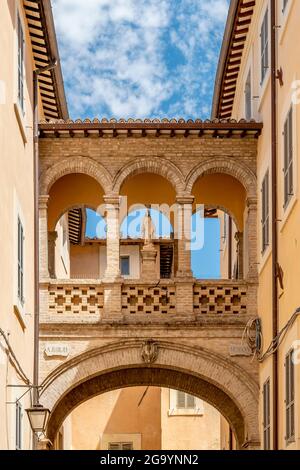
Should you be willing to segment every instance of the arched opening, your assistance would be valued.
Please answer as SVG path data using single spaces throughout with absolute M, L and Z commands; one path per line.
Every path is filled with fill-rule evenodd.
M 258 445 L 257 402 L 258 389 L 255 380 L 239 366 L 206 349 L 191 347 L 181 344 L 162 341 L 149 343 L 137 340 L 129 340 L 86 351 L 81 355 L 73 357 L 52 371 L 44 381 L 42 385 L 41 402 L 51 410 L 51 414 L 47 430 L 47 437 L 53 442 L 66 417 L 81 404 L 92 398 L 107 392 L 123 388 L 134 387 L 146 387 L 150 386 L 167 388 L 181 391 L 203 400 L 218 410 L 226 419 L 235 436 L 238 448 Z
M 51 233 L 49 233 L 49 271 L 52 278 L 63 279 L 99 279 L 104 275 L 106 263 L 106 219 L 92 208 L 82 205 L 80 206 L 75 206 L 66 211 L 59 219 L 57 223 L 51 240 Z
M 120 251 L 121 256 L 121 275 L 133 278 L 129 271 L 133 270 L 134 276 L 149 280 L 173 277 L 176 270 L 176 245 L 173 234 L 174 208 L 176 200 L 176 191 L 172 184 L 164 177 L 155 173 L 141 173 L 127 176 L 120 189 L 120 194 L 125 198 L 126 204 L 123 203 L 121 230 L 122 237 Z M 130 267 L 132 258 L 136 267 Z M 124 262 L 124 270 L 122 267 Z
M 235 439 L 230 440 L 230 428 L 227 422 L 215 408 L 199 398 L 179 390 L 148 385 L 149 386 L 126 387 L 103 393 L 87 400 L 74 409 L 64 421 L 56 437 L 54 448 L 68 450 L 230 450 L 235 448 Z
M 48 230 L 53 231 L 59 218 L 70 208 L 84 205 L 93 208 L 95 211 L 104 201 L 103 199 L 104 193 L 103 189 L 100 185 L 94 178 L 85 174 L 81 174 L 69 174 L 62 177 L 55 182 L 51 188 L 49 193 L 48 212 Z
M 98 244 L 105 243 L 105 223 L 103 217 L 97 215 L 97 210 L 103 203 L 104 191 L 95 179 L 85 174 L 68 174 L 57 180 L 50 189 L 48 208 L 48 266 L 50 277 L 62 279 L 74 278 L 91 279 L 98 279 L 100 275 L 100 258 L 98 254 Z M 97 233 L 91 230 L 93 223 L 97 229 Z
M 241 234 L 238 232 L 234 218 L 225 210 L 221 209 L 216 206 L 205 206 L 199 211 L 195 211 L 192 216 L 192 239 L 197 241 L 191 244 L 191 266 L 194 278 L 203 280 L 207 279 L 240 279 L 242 274 L 241 256 L 242 252 L 240 242 Z
M 226 279 L 242 279 L 244 274 L 245 256 L 244 235 L 247 225 L 246 189 L 238 180 L 229 174 L 217 173 L 207 173 L 198 177 L 194 183 L 192 189 L 192 193 L 194 197 L 194 204 L 193 225 L 199 214 L 199 207 L 204 218 L 203 245 L 200 249 L 192 251 L 191 255 L 193 272 L 196 278 L 207 279 L 217 278 Z

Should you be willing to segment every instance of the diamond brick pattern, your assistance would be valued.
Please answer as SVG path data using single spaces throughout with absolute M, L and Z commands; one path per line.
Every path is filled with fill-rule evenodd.
M 60 285 L 52 285 L 49 286 L 49 312 L 52 314 L 62 315 L 71 314 L 75 315 L 86 314 L 100 315 L 103 310 L 103 288 L 96 285 L 80 285 L 76 286 Z
M 197 314 L 214 314 L 218 315 L 231 314 L 236 315 L 246 313 L 247 305 L 247 289 L 246 285 L 242 285 L 231 280 L 230 284 L 223 285 L 225 284 L 215 282 L 209 285 L 204 283 L 196 284 L 194 288 L 194 312 Z
M 151 287 L 145 286 L 139 287 L 127 285 L 122 287 L 122 313 L 127 314 L 159 314 L 166 315 L 175 313 L 176 309 L 176 297 L 175 286 L 167 286 Z

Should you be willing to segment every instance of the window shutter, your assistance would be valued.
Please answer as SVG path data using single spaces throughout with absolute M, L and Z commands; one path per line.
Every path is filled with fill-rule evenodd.
M 263 388 L 263 430 L 264 446 L 264 450 L 270 450 L 270 380 L 268 379 L 264 385 Z
M 284 170 L 283 168 L 284 174 L 284 206 L 287 205 L 294 191 L 294 185 L 293 181 L 294 175 L 293 176 L 294 171 L 293 164 L 293 112 L 292 108 L 291 108 L 286 119 L 284 126 Z
M 109 443 L 108 448 L 108 450 L 121 450 L 121 445 L 118 443 Z
M 293 358 L 294 350 L 291 350 L 286 357 L 285 362 L 286 397 L 285 403 L 286 407 L 286 438 L 287 442 L 293 441 L 295 436 L 295 405 L 294 401 L 295 397 L 294 369 L 294 365 Z
M 18 240 L 18 297 L 21 303 L 25 302 L 24 301 L 24 233 L 22 224 L 20 220 L 20 218 L 18 218 L 18 232 L 17 236 Z
M 123 443 L 122 448 L 122 450 L 133 450 L 133 443 L 129 442 L 131 443 Z
M 185 393 L 181 391 L 177 391 L 177 408 L 185 408 Z
M 193 408 L 194 410 L 195 406 L 195 397 L 191 395 L 187 394 L 186 397 L 186 404 L 187 408 Z

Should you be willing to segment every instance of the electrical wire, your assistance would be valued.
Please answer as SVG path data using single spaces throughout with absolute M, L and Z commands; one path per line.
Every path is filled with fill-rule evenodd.
M 300 313 L 300 307 L 295 310 L 295 311 L 289 320 L 284 327 L 283 327 L 275 338 L 273 338 L 270 344 L 264 354 L 261 354 L 261 348 L 263 337 L 261 331 L 257 331 L 257 318 L 250 319 L 247 324 L 243 333 L 243 340 L 245 339 L 248 345 L 253 353 L 254 357 L 256 356 L 259 362 L 262 362 L 275 353 L 278 349 L 282 343 L 287 333 L 296 320 Z M 253 333 L 254 329 L 254 323 L 255 325 L 255 334 Z
M 15 354 L 4 331 L 0 328 L 0 334 L 3 338 L 6 344 L 8 352 L 8 354 L 13 361 L 15 367 L 17 372 L 20 377 L 27 385 L 31 385 L 31 382 L 22 368 Z

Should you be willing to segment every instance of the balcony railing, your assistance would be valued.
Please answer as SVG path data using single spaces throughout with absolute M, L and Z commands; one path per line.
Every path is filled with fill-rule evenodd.
M 122 313 L 125 314 L 135 315 L 142 314 L 151 315 L 155 314 L 168 315 L 176 313 L 176 289 L 175 284 L 165 283 L 162 280 L 160 284 L 155 286 L 151 285 L 147 285 L 139 284 L 141 285 L 124 284 L 122 287 Z
M 41 323 L 97 323 L 103 320 L 113 321 L 131 318 L 142 319 L 149 317 L 172 318 L 194 320 L 204 317 L 210 317 L 212 322 L 215 317 L 239 317 L 240 319 L 256 315 L 256 285 L 242 281 L 224 280 L 198 281 L 184 282 L 184 288 L 182 282 L 174 280 L 162 280 L 155 285 L 148 282 L 125 280 L 121 283 L 109 284 L 93 279 L 51 280 L 41 286 Z
M 48 286 L 48 314 L 61 320 L 80 319 L 89 317 L 89 320 L 99 320 L 103 312 L 104 302 L 103 287 L 95 281 L 87 280 L 82 281 L 76 280 L 65 280 L 61 281 L 51 281 Z

